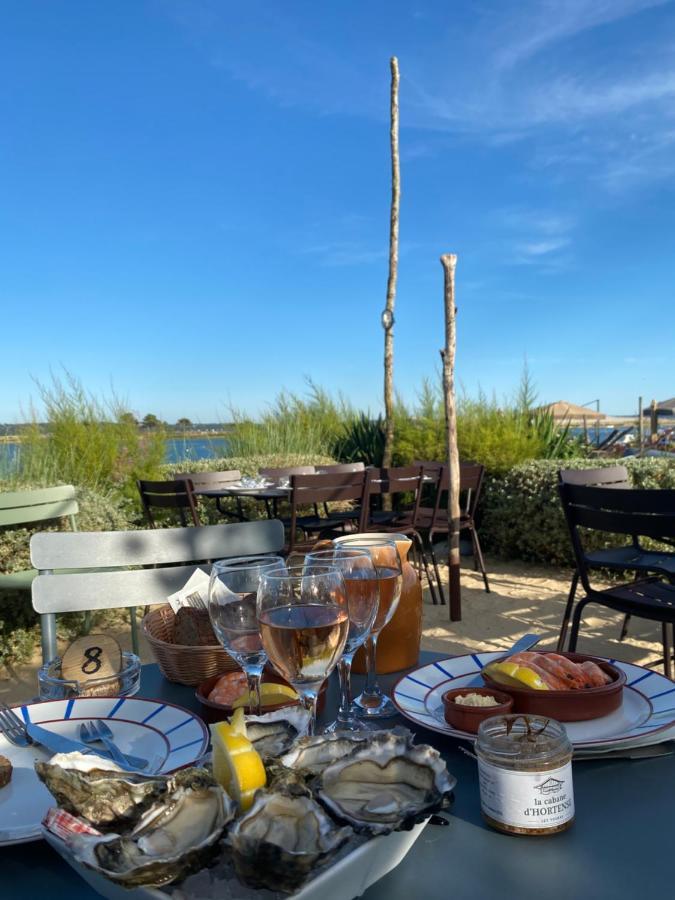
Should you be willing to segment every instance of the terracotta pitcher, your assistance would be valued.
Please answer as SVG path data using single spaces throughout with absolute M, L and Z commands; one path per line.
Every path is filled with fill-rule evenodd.
M 402 584 L 401 595 L 398 607 L 391 620 L 380 633 L 377 644 L 376 668 L 378 674 L 385 674 L 417 665 L 421 638 L 423 601 L 421 585 L 414 569 L 407 559 L 412 540 L 403 534 L 375 533 L 368 532 L 366 537 L 392 540 L 396 543 L 402 565 Z M 365 654 L 361 648 L 354 658 L 353 671 L 359 674 L 365 674 Z M 354 542 L 356 535 L 350 534 L 332 540 L 337 545 L 346 542 Z

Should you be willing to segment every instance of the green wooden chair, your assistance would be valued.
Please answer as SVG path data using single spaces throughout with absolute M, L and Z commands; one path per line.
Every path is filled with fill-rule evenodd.
M 24 527 L 42 523 L 50 523 L 62 519 L 68 519 L 72 531 L 77 532 L 76 516 L 79 512 L 74 485 L 63 485 L 36 490 L 0 493 L 0 529 Z M 0 573 L 0 594 L 14 592 L 26 593 L 30 596 L 33 582 L 38 573 L 38 569 L 32 568 L 8 574 Z M 138 653 L 138 635 L 135 608 L 130 608 L 131 632 L 134 652 Z M 91 614 L 88 610 L 85 615 L 85 631 L 89 631 Z

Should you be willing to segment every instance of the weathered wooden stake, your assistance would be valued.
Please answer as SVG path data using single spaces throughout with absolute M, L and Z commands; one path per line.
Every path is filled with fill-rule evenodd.
M 393 328 L 394 324 L 394 310 L 397 280 L 400 193 L 399 138 L 399 107 L 398 100 L 399 78 L 398 60 L 395 56 L 390 59 L 391 75 L 390 124 L 390 135 L 392 182 L 390 220 L 389 263 L 386 303 L 381 319 L 384 332 L 384 397 L 385 419 L 385 438 L 382 464 L 386 467 L 391 466 L 392 462 L 394 435 L 394 400 L 393 377 L 394 342 Z
M 638 399 L 638 454 L 641 455 L 643 450 L 644 440 L 644 431 L 643 408 L 643 399 L 641 395 Z
M 460 497 L 460 474 L 457 438 L 457 423 L 454 380 L 456 341 L 455 272 L 457 258 L 456 254 L 443 254 L 440 258 L 444 271 L 445 337 L 445 349 L 441 353 L 443 361 L 443 375 L 447 436 L 447 456 L 449 472 L 448 511 L 449 528 L 448 545 L 449 598 L 450 621 L 461 621 L 460 549 L 459 551 Z

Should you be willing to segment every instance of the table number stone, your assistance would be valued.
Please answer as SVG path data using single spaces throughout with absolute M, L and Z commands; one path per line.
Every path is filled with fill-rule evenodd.
M 72 642 L 63 655 L 61 669 L 61 677 L 65 680 L 83 683 L 96 679 L 112 676 L 119 673 L 122 667 L 122 653 L 120 645 L 113 637 L 103 634 L 91 634 L 79 638 Z

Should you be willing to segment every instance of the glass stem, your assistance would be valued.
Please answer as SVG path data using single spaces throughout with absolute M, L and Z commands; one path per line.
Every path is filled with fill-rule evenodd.
M 303 690 L 302 692 L 298 691 L 300 697 L 300 701 L 304 709 L 308 711 L 310 715 L 308 729 L 308 735 L 312 737 L 315 733 L 316 719 L 316 710 L 318 695 L 316 692 L 308 692 Z
M 354 653 L 345 653 L 338 662 L 338 670 L 340 689 L 340 705 L 337 718 L 341 721 L 345 721 L 350 720 L 351 698 L 351 671 Z
M 261 711 L 260 688 L 260 684 L 262 673 L 262 668 L 247 668 L 245 671 L 247 679 L 250 702 L 249 706 L 252 715 L 260 715 Z
M 366 657 L 366 683 L 364 693 L 368 695 L 376 695 L 380 692 L 377 683 L 376 660 L 376 656 L 378 633 L 371 633 L 364 646 Z

